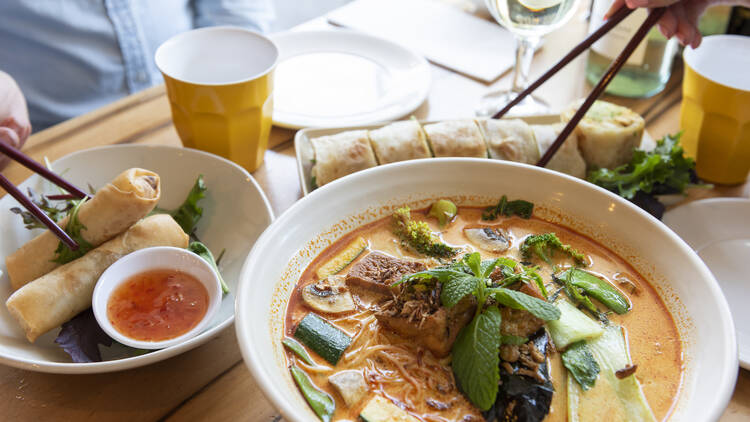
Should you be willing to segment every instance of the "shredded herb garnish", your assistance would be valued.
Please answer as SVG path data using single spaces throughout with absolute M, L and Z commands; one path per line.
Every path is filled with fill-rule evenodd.
M 64 231 L 79 245 L 78 249 L 74 251 L 70 249 L 67 245 L 60 241 L 55 252 L 55 257 L 52 261 L 62 265 L 72 261 L 84 255 L 93 248 L 93 245 L 83 238 L 81 232 L 87 228 L 82 224 L 78 218 L 78 213 L 81 207 L 88 199 L 74 201 L 75 204 L 69 213 L 69 218 Z

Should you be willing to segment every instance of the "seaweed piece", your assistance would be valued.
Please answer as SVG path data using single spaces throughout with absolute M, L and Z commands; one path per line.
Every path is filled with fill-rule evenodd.
M 510 374 L 501 368 L 501 382 L 495 404 L 487 411 L 482 413 L 487 422 L 536 422 L 544 420 L 549 412 L 554 390 L 549 373 L 548 366 L 546 360 L 540 364 L 536 375 L 545 382 L 532 377 L 515 373 Z M 549 336 L 543 328 L 532 336 L 531 340 L 537 349 L 546 357 L 549 343 Z M 521 365 L 517 362 L 510 364 L 516 373 Z M 503 362 L 501 367 L 509 363 Z

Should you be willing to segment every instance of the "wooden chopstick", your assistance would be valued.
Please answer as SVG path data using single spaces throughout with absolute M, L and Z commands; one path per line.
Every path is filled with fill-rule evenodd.
M 4 189 L 24 207 L 30 212 L 72 250 L 74 251 L 79 249 L 79 245 L 61 228 L 48 216 L 25 195 L 8 180 L 4 175 L 0 174 L 0 186 Z M 4 145 L 1 141 L 0 145 Z
M 610 66 L 589 95 L 560 133 L 556 139 L 541 158 L 536 166 L 545 167 L 551 159 L 599 96 L 603 93 L 609 83 L 650 30 L 664 14 L 666 10 L 664 7 L 651 10 L 648 16 L 617 58 L 612 62 Z
M 531 84 L 503 108 L 495 114 L 492 118 L 497 119 L 505 115 L 508 111 L 560 70 L 584 51 L 620 22 L 632 13 L 634 9 L 624 6 L 619 9 L 595 31 L 575 47 L 566 55 L 546 72 Z
M 39 163 L 35 161 L 18 150 L 5 143 L 0 142 L 0 152 L 5 154 L 10 158 L 33 171 L 41 176 L 72 194 L 81 199 L 90 197 L 87 194 L 75 186 L 68 182 Z

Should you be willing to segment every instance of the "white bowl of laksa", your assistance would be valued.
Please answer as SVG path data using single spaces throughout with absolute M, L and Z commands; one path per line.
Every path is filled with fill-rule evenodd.
M 368 421 L 593 421 L 714 420 L 719 418 L 731 395 L 738 367 L 735 333 L 726 301 L 708 269 L 689 247 L 660 222 L 619 197 L 575 178 L 521 164 L 473 159 L 431 159 L 392 164 L 364 171 L 327 185 L 299 201 L 265 231 L 249 255 L 242 272 L 237 303 L 237 334 L 245 360 L 265 393 L 289 421 L 363 420 Z

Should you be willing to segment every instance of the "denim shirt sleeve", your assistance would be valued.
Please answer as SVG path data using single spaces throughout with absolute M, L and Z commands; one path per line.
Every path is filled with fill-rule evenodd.
M 262 32 L 268 32 L 270 28 L 270 24 L 274 17 L 274 11 L 270 0 L 192 0 L 195 14 L 195 27 L 201 27 L 223 25 L 229 25 L 238 26 Z

